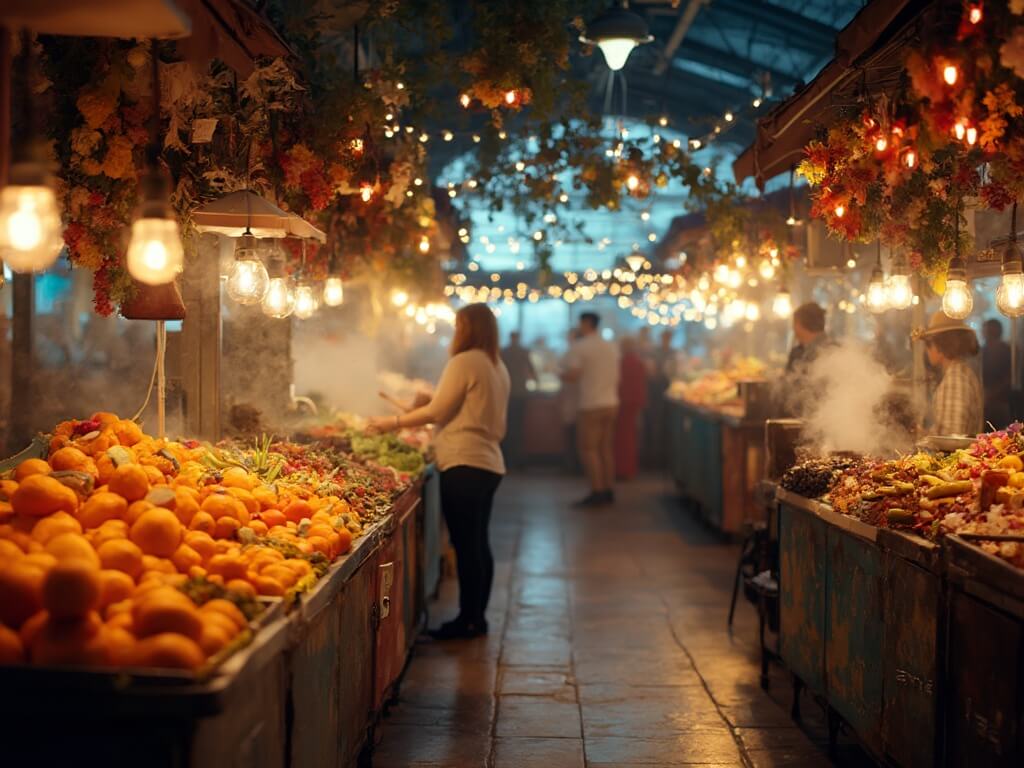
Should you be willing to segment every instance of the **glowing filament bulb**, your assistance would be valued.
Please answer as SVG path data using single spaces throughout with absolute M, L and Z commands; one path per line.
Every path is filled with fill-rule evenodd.
M 834 207 L 834 213 L 837 218 L 843 218 L 845 214 L 846 210 L 844 205 L 839 204 Z
M 312 286 L 308 284 L 301 284 L 295 289 L 294 310 L 294 315 L 300 319 L 307 319 L 313 316 L 320 305 Z
M 630 175 L 627 179 L 626 184 L 627 188 L 631 191 L 635 191 L 639 186 L 639 181 L 638 177 L 634 175 Z
M 266 294 L 261 303 L 261 308 L 265 315 L 278 319 L 282 319 L 291 315 L 294 309 L 294 296 L 289 277 L 276 277 L 270 279 Z
M 360 196 L 363 202 L 369 202 L 372 198 L 374 193 L 373 186 L 367 183 L 365 183 L 360 186 Z
M 955 85 L 959 76 L 958 68 L 952 64 L 947 64 L 943 69 L 942 76 L 945 83 L 951 86 Z
M 980 5 L 973 5 L 969 8 L 968 17 L 969 22 L 973 25 L 980 23 L 983 17 L 982 9 Z
M 344 300 L 344 288 L 342 278 L 337 276 L 331 276 L 326 279 L 323 291 L 323 303 L 330 307 L 336 307 L 341 305 Z
M 56 261 L 63 247 L 61 215 L 54 192 L 49 186 L 39 185 L 35 186 L 10 184 L 0 192 L 0 258 L 15 272 L 30 272 L 44 270 Z
M 761 277 L 765 280 L 770 280 L 774 277 L 776 270 L 770 259 L 764 259 L 760 262 L 758 271 Z
M 888 141 L 885 136 L 881 136 L 876 139 L 875 145 L 875 150 L 878 152 L 884 152 L 888 147 Z
M 911 169 L 915 167 L 917 160 L 917 156 L 915 150 L 911 149 L 908 149 L 904 157 L 904 162 L 907 167 Z
M 973 308 L 973 298 L 969 287 L 965 280 L 957 278 L 958 279 L 947 279 L 942 305 L 943 312 L 948 316 L 955 319 L 963 319 L 967 317 Z
M 773 314 L 778 317 L 784 319 L 791 316 L 793 309 L 791 297 L 788 291 L 784 290 L 780 290 L 775 296 L 773 300 L 772 307 Z
M 955 137 L 962 142 L 964 140 L 966 132 L 966 127 L 964 121 L 961 119 L 955 124 L 953 129 Z
M 517 92 L 514 90 L 510 90 L 505 93 L 504 98 L 507 105 L 512 105 L 516 103 L 517 97 Z
M 424 235 L 420 239 L 418 247 L 420 252 L 424 254 L 428 253 L 430 250 L 430 241 L 428 236 Z
M 972 126 L 967 128 L 965 133 L 966 141 L 969 146 L 973 146 L 977 141 L 977 129 Z
M 462 93 L 459 98 L 460 103 L 463 108 L 469 108 L 471 101 L 471 99 L 469 95 L 465 93 Z

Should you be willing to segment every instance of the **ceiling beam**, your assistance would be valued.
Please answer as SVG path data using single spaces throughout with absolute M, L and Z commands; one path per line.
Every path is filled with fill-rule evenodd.
M 655 75 L 660 76 L 666 71 L 675 52 L 685 37 L 693 22 L 701 8 L 708 0 L 689 0 L 687 6 L 680 14 L 677 22 L 664 48 L 660 53 L 653 69 Z
M 692 38 L 683 42 L 676 54 L 675 59 L 687 59 L 708 66 L 717 68 L 734 75 L 750 78 L 752 82 L 756 82 L 755 75 L 760 72 L 766 72 L 770 74 L 774 84 L 781 86 L 791 86 L 798 82 L 800 78 L 777 68 L 759 63 L 747 58 L 698 42 Z
M 833 27 L 777 5 L 768 3 L 763 0 L 715 0 L 712 7 L 740 17 L 747 21 L 753 20 L 763 25 L 780 31 L 791 37 L 791 43 L 805 49 L 819 50 L 830 52 L 834 50 L 836 37 L 839 31 Z

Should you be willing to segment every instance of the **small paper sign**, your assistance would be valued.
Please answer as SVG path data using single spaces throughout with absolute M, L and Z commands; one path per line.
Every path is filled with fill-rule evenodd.
M 207 118 L 205 119 L 195 119 L 192 124 L 192 143 L 197 144 L 207 143 L 211 142 L 219 120 L 215 118 Z

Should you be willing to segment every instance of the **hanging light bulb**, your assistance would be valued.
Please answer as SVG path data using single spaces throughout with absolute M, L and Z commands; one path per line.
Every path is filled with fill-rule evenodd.
M 760 319 L 761 314 L 759 305 L 754 302 L 747 302 L 744 311 L 744 316 L 747 321 L 754 322 Z
M 966 127 L 965 120 L 961 119 L 954 124 L 953 132 L 958 141 L 963 141 L 965 137 L 966 133 Z
M 958 68 L 953 64 L 948 64 L 943 68 L 942 77 L 946 84 L 952 86 L 956 84 L 959 76 Z
M 368 183 L 364 183 L 360 185 L 360 196 L 363 202 L 369 202 L 372 198 L 374 193 L 374 189 L 372 185 Z
M 771 280 L 775 275 L 776 270 L 774 265 L 770 259 L 766 258 L 761 260 L 758 270 L 761 277 L 765 280 Z
M 966 265 L 960 254 L 960 239 L 959 232 L 960 218 L 959 199 L 955 215 L 955 230 L 954 253 L 947 269 L 946 282 L 942 303 L 943 312 L 949 317 L 955 319 L 964 319 L 970 314 L 973 308 L 973 297 L 967 280 Z
M 876 152 L 880 153 L 885 152 L 888 147 L 888 139 L 884 136 L 879 136 L 875 142 L 875 148 Z
M 291 315 L 294 309 L 295 299 L 292 281 L 287 275 L 273 277 L 269 279 L 266 293 L 261 303 L 261 308 L 265 315 L 273 318 L 282 319 Z
M 903 158 L 905 165 L 909 168 L 914 168 L 917 162 L 917 153 L 913 148 L 909 148 L 905 153 Z
M 913 301 L 913 291 L 910 277 L 903 257 L 898 257 L 893 259 L 892 272 L 886 282 L 887 303 L 891 309 L 902 310 L 911 306 Z
M 170 191 L 169 180 L 158 164 L 159 146 L 158 132 L 160 87 L 157 49 L 154 41 L 151 46 L 153 105 L 153 112 L 150 141 L 147 151 L 147 171 L 141 182 L 141 202 L 136 220 L 132 224 L 130 241 L 127 249 L 126 260 L 128 271 L 136 280 L 149 285 L 161 285 L 173 281 L 183 268 L 184 252 L 178 224 L 169 205 Z
M 784 319 L 788 318 L 792 315 L 793 309 L 791 295 L 785 288 L 781 288 L 773 298 L 772 307 L 773 314 L 778 317 Z
M 236 241 L 235 259 L 227 279 L 227 293 L 235 301 L 244 305 L 252 305 L 261 303 L 269 287 L 269 276 L 266 268 L 260 260 L 256 250 L 256 239 L 248 230 Z
M 424 254 L 429 253 L 430 249 L 430 238 L 426 235 L 422 235 L 419 242 L 418 247 L 419 251 Z
M 881 263 L 880 242 L 878 248 L 878 254 L 876 264 L 871 274 L 866 295 L 866 303 L 867 307 L 872 313 L 879 314 L 885 312 L 888 308 L 888 298 L 886 289 L 885 278 Z
M 63 247 L 63 228 L 52 177 L 48 168 L 48 156 L 44 142 L 30 135 L 27 140 L 14 147 L 7 185 L 0 192 L 0 259 L 15 272 L 35 272 L 45 270 L 57 260 Z M 30 122 L 29 133 L 35 133 L 33 123 L 38 111 L 33 108 L 29 83 L 33 80 L 33 46 L 27 32 L 22 36 L 21 79 L 24 90 L 23 109 Z
M 294 316 L 300 319 L 308 319 L 313 316 L 319 307 L 319 303 L 316 292 L 311 284 L 307 281 L 304 281 L 295 288 Z
M 980 3 L 974 3 L 969 6 L 968 17 L 969 22 L 973 25 L 980 23 L 983 17 L 983 11 Z
M 630 174 L 627 179 L 626 184 L 627 188 L 631 191 L 635 191 L 639 186 L 640 182 L 638 176 Z
M 619 71 L 624 67 L 630 54 L 636 46 L 650 42 L 654 39 L 649 33 L 646 21 L 640 16 L 624 8 L 613 7 L 589 23 L 585 34 L 580 36 L 580 41 L 586 44 L 598 45 L 610 70 Z
M 837 204 L 834 208 L 834 213 L 837 218 L 843 218 L 845 214 L 846 210 L 844 204 Z
M 323 294 L 323 302 L 326 306 L 333 307 L 340 306 L 344 300 L 344 290 L 342 278 L 339 276 L 329 276 L 324 283 Z
M 624 258 L 631 271 L 635 274 L 639 272 L 643 269 L 646 259 L 642 253 L 636 252 L 632 252 Z
M 1016 221 L 1017 205 L 1015 201 L 1012 211 L 1010 239 L 1004 252 L 1002 262 L 1002 277 L 996 293 L 996 302 L 998 310 L 1004 315 L 1010 318 L 1015 318 L 1024 315 L 1024 273 L 1022 273 L 1022 263 L 1021 254 L 1016 241 Z

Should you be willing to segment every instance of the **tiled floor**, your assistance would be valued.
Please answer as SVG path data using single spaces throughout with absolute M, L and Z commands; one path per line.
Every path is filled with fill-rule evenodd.
M 399 699 L 378 731 L 373 768 L 489 766 L 496 768 L 559 768 L 698 765 L 709 766 L 830 766 L 818 737 L 812 740 L 788 718 L 788 677 L 774 671 L 771 697 L 759 688 L 756 617 L 752 607 L 741 602 L 732 634 L 725 627 L 737 549 L 715 538 L 673 499 L 667 482 L 648 478 L 620 488 L 618 506 L 598 511 L 573 509 L 569 504 L 582 490 L 579 482 L 536 473 L 510 477 L 499 492 L 491 537 L 499 563 L 489 616 L 492 632 L 485 640 L 442 643 L 421 640 L 403 680 Z M 455 584 L 446 581 L 439 601 L 431 605 L 432 626 L 453 615 Z

